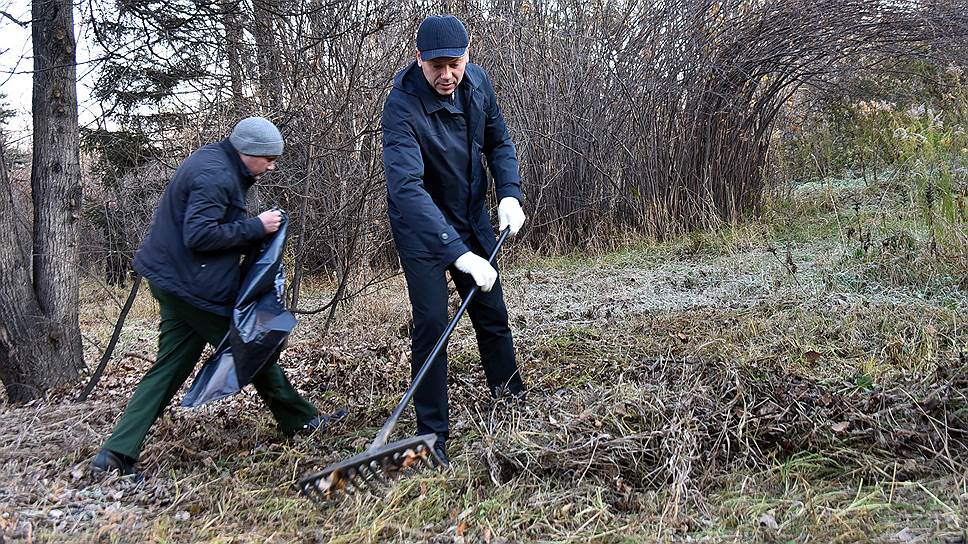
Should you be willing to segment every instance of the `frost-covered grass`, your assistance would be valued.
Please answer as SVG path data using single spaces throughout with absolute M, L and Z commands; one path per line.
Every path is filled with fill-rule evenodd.
M 91 479 L 86 468 L 153 354 L 156 310 L 144 293 L 131 316 L 115 361 L 90 401 L 76 405 L 69 400 L 83 385 L 33 405 L 0 408 L 0 530 L 7 541 L 186 542 L 590 542 L 942 542 L 964 537 L 968 411 L 966 371 L 968 295 L 963 263 L 933 248 L 924 223 L 911 217 L 904 183 L 889 175 L 869 180 L 846 178 L 801 187 L 769 207 L 762 220 L 655 244 L 643 240 L 609 254 L 561 258 L 521 257 L 504 265 L 504 279 L 521 369 L 531 392 L 527 403 L 490 410 L 472 330 L 465 321 L 451 339 L 452 462 L 449 472 L 420 474 L 398 482 L 385 497 L 359 496 L 319 507 L 296 495 L 299 476 L 364 449 L 407 385 L 409 371 L 408 304 L 399 276 L 341 313 L 327 336 L 321 333 L 325 316 L 304 316 L 282 361 L 293 382 L 324 411 L 346 406 L 351 416 L 326 432 L 289 441 L 279 436 L 260 400 L 250 391 L 197 411 L 172 408 L 155 427 L 142 457 L 147 484 Z M 120 294 L 90 288 L 83 322 L 88 340 L 107 338 Z M 316 284 L 309 295 L 328 301 L 329 287 Z M 413 432 L 412 415 L 397 432 Z M 99 347 L 89 340 L 91 365 Z

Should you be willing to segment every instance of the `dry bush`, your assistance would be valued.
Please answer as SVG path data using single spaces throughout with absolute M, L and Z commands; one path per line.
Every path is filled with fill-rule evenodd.
M 412 59 L 414 29 L 427 12 L 450 11 L 466 20 L 472 37 L 471 57 L 489 71 L 521 157 L 529 225 L 522 239 L 538 251 L 566 251 L 572 248 L 609 247 L 632 236 L 663 237 L 705 226 L 731 223 L 760 207 L 766 162 L 781 108 L 798 88 L 827 84 L 845 70 L 869 69 L 897 56 L 926 54 L 933 43 L 952 49 L 960 22 L 956 3 L 873 3 L 855 0 L 795 1 L 628 0 L 605 3 L 476 0 L 439 4 L 432 2 L 403 3 L 380 0 L 352 3 L 295 4 L 282 0 L 260 0 L 253 3 L 127 3 L 92 13 L 94 38 L 112 52 L 101 71 L 100 98 L 113 105 L 112 119 L 124 129 L 114 136 L 99 131 L 95 153 L 108 160 L 97 180 L 111 189 L 91 193 L 90 216 L 105 234 L 98 253 L 125 263 L 146 225 L 148 215 L 140 211 L 114 228 L 104 215 L 151 208 L 162 184 L 139 185 L 144 161 L 170 165 L 197 145 L 223 136 L 240 116 L 256 112 L 277 120 L 288 140 L 281 167 L 254 195 L 253 209 L 279 204 L 293 219 L 290 300 L 297 305 L 303 275 L 328 275 L 335 280 L 333 300 L 349 299 L 397 266 L 385 218 L 379 116 L 394 73 Z M 149 48 L 145 26 L 159 30 Z M 333 312 L 334 305 L 301 309 Z

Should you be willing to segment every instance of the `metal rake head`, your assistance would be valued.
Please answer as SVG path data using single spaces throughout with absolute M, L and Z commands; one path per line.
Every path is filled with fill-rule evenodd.
M 379 447 L 373 447 L 348 459 L 332 465 L 317 473 L 302 478 L 298 484 L 302 494 L 318 502 L 324 502 L 345 495 L 368 491 L 377 494 L 382 494 L 392 479 L 408 472 L 415 472 L 423 468 L 441 468 L 445 465 L 435 452 L 433 447 L 437 437 L 434 433 L 399 440 Z

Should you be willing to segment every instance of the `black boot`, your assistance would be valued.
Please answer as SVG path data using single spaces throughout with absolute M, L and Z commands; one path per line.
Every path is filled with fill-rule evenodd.
M 144 481 L 144 475 L 136 469 L 135 460 L 127 456 L 102 448 L 91 462 L 91 471 L 93 476 L 98 477 L 111 470 L 115 470 L 121 473 L 122 476 L 130 476 L 132 480 L 139 483 Z
M 288 436 L 303 435 L 310 435 L 317 431 L 322 431 L 335 422 L 346 417 L 349 412 L 342 408 L 329 415 L 318 415 L 309 420 L 304 426 Z
M 492 412 L 499 409 L 504 409 L 511 404 L 522 408 L 526 404 L 527 398 L 527 391 L 520 386 L 514 387 L 507 387 L 502 385 L 492 388 L 492 399 L 489 405 L 489 411 Z
M 438 436 L 437 440 L 435 441 L 434 448 L 434 452 L 438 459 L 441 461 L 443 468 L 449 468 L 450 464 L 446 449 L 446 438 Z

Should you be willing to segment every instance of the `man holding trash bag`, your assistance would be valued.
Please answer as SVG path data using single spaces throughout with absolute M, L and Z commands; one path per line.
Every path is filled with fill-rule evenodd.
M 415 374 L 430 353 L 448 323 L 448 288 L 445 272 L 449 272 L 462 298 L 477 284 L 481 291 L 467 307 L 475 330 L 487 382 L 493 397 L 524 397 L 524 386 L 518 372 L 506 306 L 497 272 L 486 260 L 497 241 L 485 205 L 489 183 L 481 156 L 486 157 L 499 202 L 498 212 L 501 231 L 507 226 L 514 235 L 526 219 L 520 205 L 521 193 L 516 153 L 487 74 L 481 67 L 468 62 L 469 37 L 463 23 L 454 16 L 430 16 L 421 23 L 416 38 L 416 60 L 397 74 L 384 107 L 382 120 L 384 161 L 388 192 L 388 211 L 392 232 L 406 278 L 413 313 L 412 370 Z M 445 462 L 449 427 L 446 353 L 440 354 L 414 396 L 418 434 L 437 433 L 435 452 Z
M 148 280 L 151 291 L 159 305 L 161 319 L 157 359 L 139 384 L 116 427 L 90 465 L 94 474 L 113 469 L 142 480 L 135 464 L 149 429 L 194 369 L 206 344 L 219 345 L 229 329 L 231 314 L 240 285 L 242 255 L 278 230 L 283 219 L 280 210 L 268 210 L 251 219 L 246 215 L 245 194 L 265 173 L 274 170 L 285 143 L 277 127 L 263 117 L 249 117 L 239 122 L 226 140 L 200 147 L 179 166 L 165 190 L 153 220 L 134 260 L 134 269 Z M 285 435 L 314 430 L 328 422 L 316 409 L 296 392 L 277 363 L 277 352 L 251 380 Z

